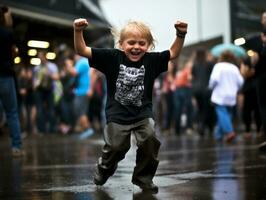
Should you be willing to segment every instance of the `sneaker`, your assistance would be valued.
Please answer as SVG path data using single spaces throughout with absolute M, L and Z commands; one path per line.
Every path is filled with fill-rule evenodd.
M 109 177 L 109 176 L 104 175 L 101 173 L 100 173 L 98 168 L 96 168 L 93 179 L 94 184 L 100 186 L 105 184 Z
M 158 186 L 157 187 L 154 183 L 148 184 L 139 183 L 133 182 L 133 184 L 134 184 L 141 188 L 143 192 L 149 192 L 153 194 L 157 194 L 159 189 Z
M 79 139 L 82 140 L 86 139 L 90 137 L 94 134 L 94 132 L 92 128 L 89 128 L 87 129 L 79 135 Z
M 266 150 L 266 141 L 262 143 L 259 145 L 259 150 L 265 152 Z
M 20 157 L 25 155 L 25 153 L 22 149 L 16 148 L 12 148 L 12 156 L 15 157 Z

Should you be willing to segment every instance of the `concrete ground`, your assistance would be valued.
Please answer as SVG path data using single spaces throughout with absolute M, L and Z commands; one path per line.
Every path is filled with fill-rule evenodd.
M 148 193 L 144 193 L 130 182 L 135 162 L 136 149 L 134 137 L 132 141 L 132 147 L 124 160 L 120 162 L 117 171 L 107 182 L 103 187 L 97 187 L 92 182 L 93 170 L 101 149 L 103 142 L 100 135 L 81 141 L 77 139 L 76 135 L 46 135 L 39 137 L 30 136 L 23 140 L 26 154 L 23 158 L 12 158 L 9 146 L 10 142 L 7 135 L 1 135 L 0 140 L 0 200 L 109 200 L 113 199 L 122 200 L 210 200 L 261 200 L 266 199 L 266 153 L 258 152 L 257 147 L 261 140 L 256 138 L 245 140 L 242 136 L 238 136 L 235 142 L 231 144 L 221 143 L 216 143 L 210 138 L 201 138 L 196 135 L 184 135 L 177 137 L 173 135 L 159 135 L 162 144 L 159 155 L 160 162 L 154 182 L 159 186 L 159 193 L 154 195 Z

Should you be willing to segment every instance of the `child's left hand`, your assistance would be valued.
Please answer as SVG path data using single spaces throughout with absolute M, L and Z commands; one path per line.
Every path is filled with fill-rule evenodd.
M 182 33 L 186 33 L 187 31 L 188 24 L 184 22 L 178 21 L 174 24 L 174 25 L 177 30 Z

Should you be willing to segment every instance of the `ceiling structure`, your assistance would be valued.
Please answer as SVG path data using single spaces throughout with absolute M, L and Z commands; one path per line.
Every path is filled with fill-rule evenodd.
M 100 7 L 99 0 L 18 0 L 1 0 L 1 4 L 9 6 L 12 10 L 14 22 L 14 31 L 18 46 L 26 55 L 27 47 L 26 42 L 31 39 L 42 40 L 48 40 L 51 44 L 51 49 L 63 43 L 73 47 L 73 29 L 72 25 L 75 18 L 82 17 L 88 19 L 90 24 L 86 30 L 84 36 L 87 43 L 97 47 L 112 47 L 114 43 L 113 37 L 110 31 L 111 26 Z M 260 20 L 262 12 L 266 10 L 266 1 L 258 0 L 230 0 L 231 26 L 231 34 L 232 42 L 237 38 L 242 37 L 246 38 L 261 30 L 261 25 Z
M 6 5 L 11 8 L 14 23 L 13 24 L 14 32 L 17 45 L 20 50 L 22 57 L 26 57 L 27 51 L 27 40 L 42 40 L 49 41 L 51 44 L 50 49 L 52 50 L 62 44 L 65 44 L 73 48 L 73 23 L 74 19 L 82 17 L 87 19 L 89 21 L 89 25 L 85 31 L 84 36 L 85 40 L 88 44 L 92 44 L 97 47 L 109 46 L 113 45 L 113 38 L 110 29 L 111 26 L 105 17 L 99 5 L 98 0 L 32 0 L 1 0 L 1 5 Z

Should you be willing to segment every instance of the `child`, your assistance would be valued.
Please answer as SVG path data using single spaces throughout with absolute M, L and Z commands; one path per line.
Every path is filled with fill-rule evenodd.
M 130 147 L 130 134 L 134 133 L 137 141 L 138 151 L 137 149 L 136 164 L 132 179 L 133 184 L 138 185 L 143 191 L 158 192 L 158 187 L 154 185 L 152 180 L 154 176 L 159 162 L 157 158 L 160 142 L 156 139 L 154 125 L 152 110 L 152 91 L 155 78 L 161 73 L 167 70 L 168 62 L 178 57 L 182 48 L 187 29 L 187 24 L 179 21 L 175 22 L 176 37 L 170 49 L 162 52 L 148 52 L 154 45 L 154 39 L 148 27 L 141 22 L 135 21 L 130 22 L 120 31 L 118 43 L 120 49 L 100 49 L 87 47 L 83 38 L 83 29 L 89 24 L 85 19 L 76 19 L 73 24 L 74 28 L 74 40 L 75 50 L 82 56 L 89 58 L 91 66 L 105 74 L 107 82 L 107 96 L 106 113 L 107 123 L 104 133 L 104 138 L 105 144 L 102 150 L 102 155 L 99 159 L 94 176 L 94 183 L 97 185 L 103 185 L 109 177 L 113 175 L 120 160 L 124 159 L 126 153 Z
M 244 80 L 237 66 L 237 60 L 233 53 L 229 51 L 226 51 L 221 54 L 219 58 L 218 63 L 215 64 L 210 77 L 209 84 L 209 88 L 212 90 L 211 101 L 214 105 L 217 118 L 217 124 L 215 130 L 214 136 L 217 141 L 223 140 L 223 137 L 226 136 L 226 141 L 230 142 L 236 137 L 236 133 L 234 131 L 232 121 L 233 110 L 237 103 L 237 95 L 239 91 L 243 84 Z

